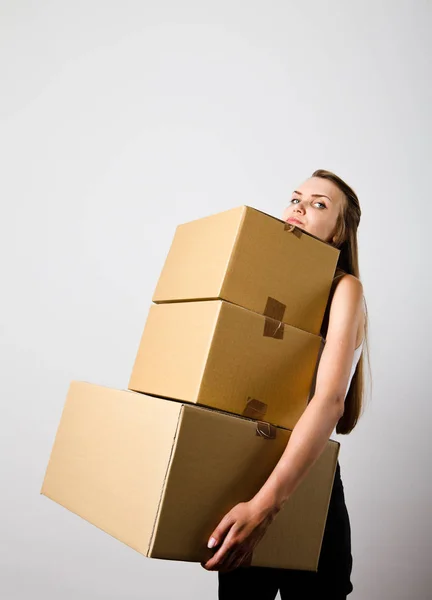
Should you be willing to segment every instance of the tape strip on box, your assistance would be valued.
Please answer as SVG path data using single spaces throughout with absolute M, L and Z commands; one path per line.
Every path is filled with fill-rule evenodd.
M 256 435 L 259 436 L 263 437 L 266 439 L 275 439 L 277 430 L 275 426 L 267 422 L 259 421 L 257 422 L 256 431 Z
M 284 326 L 283 319 L 286 308 L 286 305 L 269 296 L 267 300 L 264 312 L 265 319 L 263 335 L 267 337 L 272 337 L 276 339 L 283 339 L 284 333 Z
M 250 418 L 257 419 L 261 419 L 266 414 L 267 410 L 267 404 L 261 401 L 251 397 L 248 397 L 247 401 L 246 406 L 242 414 L 244 416 Z

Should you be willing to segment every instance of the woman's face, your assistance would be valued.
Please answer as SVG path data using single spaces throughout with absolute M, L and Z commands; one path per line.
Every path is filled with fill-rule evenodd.
M 326 242 L 331 243 L 333 234 L 336 226 L 337 218 L 343 207 L 346 200 L 344 195 L 334 183 L 328 180 L 317 177 L 312 177 L 307 180 L 294 191 L 290 202 L 284 211 L 282 219 L 287 222 L 291 222 L 307 232 L 312 234 Z

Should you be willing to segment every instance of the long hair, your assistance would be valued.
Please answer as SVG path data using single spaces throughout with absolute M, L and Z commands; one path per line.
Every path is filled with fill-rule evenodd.
M 354 190 L 335 174 L 329 171 L 321 169 L 315 171 L 311 176 L 329 180 L 335 184 L 342 192 L 346 199 L 337 221 L 331 244 L 340 250 L 337 267 L 321 332 L 324 338 L 327 332 L 329 308 L 337 281 L 343 274 L 351 274 L 360 279 L 358 256 L 357 229 L 360 223 L 361 211 L 358 198 Z M 369 371 L 370 376 L 370 359 L 368 335 L 368 314 L 366 302 L 364 299 L 365 311 L 364 346 L 350 385 L 345 401 L 344 413 L 338 422 L 336 428 L 336 434 L 348 434 L 353 430 L 363 412 L 364 406 L 365 385 L 364 348 L 367 348 Z

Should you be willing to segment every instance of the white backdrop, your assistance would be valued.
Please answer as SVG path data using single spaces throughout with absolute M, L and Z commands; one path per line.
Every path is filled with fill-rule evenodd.
M 0 0 L 1 312 L 1 478 L 0 593 L 9 600 L 34 598 L 55 599 L 216 599 L 218 577 L 197 565 L 147 559 L 39 494 L 70 380 L 78 379 L 118 388 L 126 388 L 152 294 L 177 224 L 246 203 L 280 217 L 292 189 L 319 167 L 335 171 L 358 191 L 363 213 L 359 231 L 360 269 L 369 311 L 373 387 L 366 412 L 356 430 L 342 441 L 340 460 L 353 533 L 353 600 L 425 600 L 431 592 L 431 395 L 429 390 L 431 322 L 430 228 L 431 224 L 431 4 L 427 1 L 297 2 L 253 0 L 205 1 Z

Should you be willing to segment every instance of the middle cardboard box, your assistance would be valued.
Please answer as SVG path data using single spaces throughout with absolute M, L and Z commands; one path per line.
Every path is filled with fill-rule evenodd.
M 306 407 L 322 341 L 321 337 L 222 300 L 208 300 L 151 305 L 136 357 L 128 387 L 132 391 L 193 403 L 252 418 L 264 420 L 278 426 L 292 429 Z

